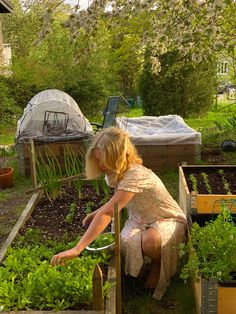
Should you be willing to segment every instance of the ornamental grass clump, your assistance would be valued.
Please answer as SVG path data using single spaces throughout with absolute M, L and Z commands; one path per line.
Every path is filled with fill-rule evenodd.
M 222 203 L 220 215 L 218 214 L 215 220 L 212 220 L 206 223 L 204 227 L 200 227 L 196 222 L 192 225 L 190 238 L 188 242 L 180 245 L 180 256 L 188 255 L 188 260 L 184 267 L 182 268 L 180 278 L 186 279 L 191 276 L 196 280 L 201 276 L 207 279 L 214 277 L 220 280 L 231 280 L 236 270 L 236 228 L 233 222 L 231 214 L 228 208 Z

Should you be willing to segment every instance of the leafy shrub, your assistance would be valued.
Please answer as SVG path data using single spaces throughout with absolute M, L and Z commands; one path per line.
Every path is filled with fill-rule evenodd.
M 189 116 L 193 114 L 198 114 L 205 111 L 212 105 L 215 92 L 215 67 L 213 62 L 203 62 L 198 64 L 194 64 L 181 56 L 177 51 L 167 53 L 161 56 L 160 55 L 161 71 L 157 74 L 152 73 L 152 68 L 149 51 L 147 48 L 145 59 L 144 67 L 140 82 L 140 90 L 143 101 L 143 107 L 145 115 L 152 115 L 156 116 L 170 114 L 177 114 L 183 117 Z
M 5 126 L 7 126 L 15 124 L 18 117 L 21 111 L 16 105 L 14 98 L 12 96 L 12 91 L 8 86 L 6 83 L 4 76 L 0 76 L 0 108 L 1 126 L 2 129 Z

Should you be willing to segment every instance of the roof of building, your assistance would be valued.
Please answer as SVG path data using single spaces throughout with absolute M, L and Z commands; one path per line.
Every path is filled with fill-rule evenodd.
M 0 0 L 0 13 L 11 13 L 13 9 L 13 7 L 12 3 L 8 0 Z

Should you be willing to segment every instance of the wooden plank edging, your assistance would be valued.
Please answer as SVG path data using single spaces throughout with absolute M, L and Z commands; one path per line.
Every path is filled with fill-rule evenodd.
M 106 299 L 105 314 L 115 314 L 116 312 L 116 277 L 115 260 L 115 256 L 112 256 L 109 263 L 108 274 L 108 281 L 110 284 L 109 295 Z
M 103 275 L 100 266 L 97 264 L 96 263 L 93 273 L 93 278 L 92 276 L 93 284 L 93 309 L 96 310 L 102 310 L 104 309 L 104 305 L 103 288 Z
M 8 237 L 1 248 L 0 253 L 0 263 L 1 263 L 9 246 L 10 246 L 17 235 L 20 229 L 24 224 L 29 217 L 32 212 L 36 206 L 41 196 L 42 193 L 37 192 L 39 193 L 34 193 L 23 211 L 21 214 L 21 215 L 16 223 Z
M 89 311 L 81 310 L 73 310 L 55 311 L 49 311 L 51 310 L 45 311 L 36 311 L 31 310 L 27 311 L 9 311 L 1 312 L 1 314 L 104 314 L 104 311 L 102 310 L 87 310 Z

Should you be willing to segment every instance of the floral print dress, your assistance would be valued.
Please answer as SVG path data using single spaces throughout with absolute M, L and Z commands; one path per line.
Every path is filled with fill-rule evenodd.
M 124 263 L 125 273 L 135 277 L 139 275 L 144 263 L 144 258 L 142 252 L 141 241 L 142 233 L 146 230 L 151 227 L 156 229 L 160 235 L 161 239 L 161 257 L 160 276 L 159 281 L 154 291 L 153 298 L 160 300 L 164 294 L 170 282 L 170 278 L 175 274 L 177 268 L 178 256 L 178 244 L 185 240 L 185 236 L 186 218 L 183 212 L 176 202 L 169 193 L 162 182 L 157 175 L 142 165 L 132 165 L 125 173 L 123 179 L 116 184 L 113 184 L 112 177 L 106 177 L 107 183 L 111 186 L 123 190 L 135 193 L 134 197 L 126 206 L 128 213 L 128 218 L 121 232 L 121 251 L 124 258 Z

